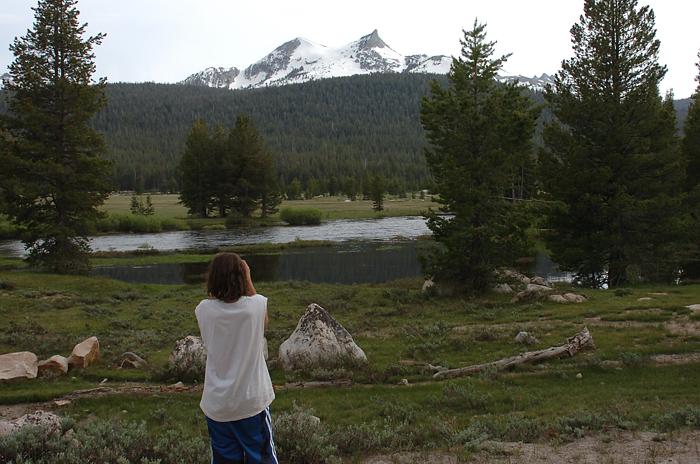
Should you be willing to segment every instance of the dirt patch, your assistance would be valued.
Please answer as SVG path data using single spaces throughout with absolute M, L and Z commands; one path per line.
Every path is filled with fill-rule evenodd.
M 649 358 L 651 362 L 661 365 L 689 364 L 694 363 L 700 363 L 700 353 L 684 353 L 680 354 L 666 354 L 654 355 Z
M 665 324 L 666 329 L 671 333 L 675 335 L 688 336 L 700 336 L 700 323 L 696 322 L 686 321 L 672 321 Z
M 482 446 L 482 450 L 467 458 L 461 450 L 452 452 L 440 451 L 432 453 L 400 453 L 370 457 L 360 462 L 367 464 L 402 464 L 427 462 L 440 464 L 475 463 L 514 464 L 518 463 L 539 464 L 559 464 L 563 463 L 590 464 L 696 464 L 700 462 L 700 430 L 667 435 L 647 432 L 620 432 L 592 437 L 588 437 L 566 444 L 485 442 Z

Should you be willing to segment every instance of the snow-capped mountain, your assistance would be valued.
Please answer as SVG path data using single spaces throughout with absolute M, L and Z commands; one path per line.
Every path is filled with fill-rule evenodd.
M 180 83 L 213 87 L 236 89 L 277 86 L 327 78 L 376 73 L 423 73 L 446 74 L 450 69 L 452 57 L 444 55 L 431 56 L 418 54 L 405 56 L 392 49 L 380 37 L 375 29 L 372 33 L 339 48 L 328 47 L 299 37 L 282 44 L 262 59 L 250 65 L 240 72 L 238 68 L 210 68 L 190 76 Z M 519 76 L 503 76 L 498 80 L 509 81 L 516 79 L 538 90 L 542 89 L 551 78 L 544 74 L 540 77 L 526 78 Z

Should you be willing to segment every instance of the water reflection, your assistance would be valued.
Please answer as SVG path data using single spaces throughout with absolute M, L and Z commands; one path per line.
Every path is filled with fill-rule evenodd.
M 418 277 L 423 275 L 418 257 L 422 243 L 414 241 L 393 243 L 389 245 L 375 242 L 354 243 L 328 247 L 310 248 L 286 251 L 278 254 L 254 254 L 242 255 L 250 263 L 255 281 L 281 281 L 298 280 L 322 283 L 352 284 L 357 283 L 380 283 L 407 277 Z M 128 266 L 109 266 L 94 268 L 93 274 L 135 283 L 178 284 L 198 284 L 203 282 L 208 263 L 188 263 L 186 264 L 167 264 Z M 571 273 L 560 271 L 555 263 L 544 254 L 538 254 L 531 264 L 520 269 L 528 275 L 539 275 L 552 282 L 571 282 Z
M 334 247 L 310 248 L 276 254 L 249 254 L 243 256 L 250 264 L 255 281 L 279 281 L 300 280 L 321 283 L 351 284 L 356 283 L 380 283 L 401 278 L 421 276 L 422 272 L 418 258 L 417 244 L 408 242 L 389 246 L 376 243 Z M 165 264 L 138 266 L 109 266 L 94 268 L 93 274 L 106 276 L 128 282 L 170 284 L 190 284 L 203 282 L 207 263 L 192 263 L 188 264 Z

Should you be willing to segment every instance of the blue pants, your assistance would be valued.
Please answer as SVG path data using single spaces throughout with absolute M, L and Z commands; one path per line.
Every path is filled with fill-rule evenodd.
M 212 457 L 212 464 L 278 464 L 272 433 L 271 417 L 268 407 L 255 416 L 235 421 L 225 422 L 218 422 L 206 417 L 208 429 L 211 441 Z

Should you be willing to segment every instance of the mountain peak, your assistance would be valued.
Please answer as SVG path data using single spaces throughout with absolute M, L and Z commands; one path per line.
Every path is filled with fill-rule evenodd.
M 374 29 L 372 33 L 362 37 L 358 41 L 358 49 L 384 48 L 390 48 L 380 37 L 377 29 Z

